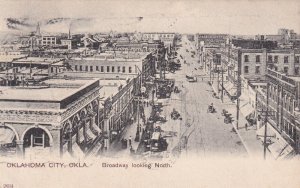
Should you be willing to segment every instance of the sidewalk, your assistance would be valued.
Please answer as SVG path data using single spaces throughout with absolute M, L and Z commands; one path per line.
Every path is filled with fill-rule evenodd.
M 221 99 L 217 99 L 218 102 L 215 106 L 220 107 L 220 112 L 222 109 L 226 109 L 230 114 L 231 112 L 233 119 L 232 125 L 242 142 L 249 155 L 249 156 L 254 157 L 262 157 L 263 151 L 263 145 L 261 141 L 256 137 L 256 125 L 250 126 L 249 125 L 249 124 L 242 113 L 240 111 L 239 115 L 238 130 L 236 127 L 236 102 L 232 102 L 229 97 L 230 96 L 224 95 L 223 98 L 223 102 L 222 104 Z M 217 82 L 213 82 L 215 83 L 211 85 L 214 92 L 218 95 L 217 88 Z M 246 131 L 245 124 L 248 123 L 248 126 Z
M 137 125 L 138 123 L 136 119 L 132 124 L 126 126 L 122 132 L 121 132 L 119 137 L 110 144 L 110 149 L 108 150 L 106 155 L 110 156 L 111 157 L 127 157 L 131 155 L 130 150 L 130 146 L 128 141 L 131 135 L 131 143 L 133 150 L 137 151 L 137 150 L 139 146 L 140 142 L 136 142 L 135 140 L 137 129 Z M 152 106 L 148 105 L 150 106 L 145 105 L 144 108 L 145 118 L 147 119 L 150 115 Z M 126 139 L 128 144 L 126 149 L 124 149 L 123 150 L 121 141 L 122 139 Z M 144 126 L 143 121 L 141 117 L 140 120 L 140 124 L 142 125 L 142 129 Z

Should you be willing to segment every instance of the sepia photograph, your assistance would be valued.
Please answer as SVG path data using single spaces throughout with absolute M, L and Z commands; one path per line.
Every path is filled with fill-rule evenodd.
M 212 1 L 204 0 L 111 0 L 32 0 L 16 1 L 0 0 L 0 188 L 106 187 L 173 187 L 211 187 L 300 188 L 300 152 L 300 2 L 293 0 L 280 1 L 274 0 L 216 0 Z

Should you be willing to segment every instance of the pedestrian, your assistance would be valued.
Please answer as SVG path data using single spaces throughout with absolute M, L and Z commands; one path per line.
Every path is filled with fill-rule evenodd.
M 147 108 L 149 106 L 149 102 L 147 100 L 146 105 L 147 103 Z
M 249 124 L 245 123 L 245 129 L 247 132 L 248 125 Z
M 128 140 L 130 148 L 131 146 L 132 148 L 132 137 L 130 136 Z

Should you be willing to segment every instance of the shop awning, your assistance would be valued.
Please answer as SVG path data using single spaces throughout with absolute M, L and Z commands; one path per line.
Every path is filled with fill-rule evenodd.
M 241 110 L 240 108 L 242 114 L 243 114 L 244 117 L 246 117 L 252 113 L 254 112 L 254 110 L 248 102 L 247 104 L 242 107 L 241 106 Z
M 232 96 L 236 96 L 237 89 L 235 85 L 233 83 L 229 82 L 228 82 L 224 84 L 223 83 L 224 88 L 229 95 Z
M 79 142 L 82 143 L 84 140 L 84 135 L 83 128 L 81 128 L 81 130 L 80 128 L 78 132 L 79 136 L 78 134 L 79 138 Z
M 94 140 L 96 137 L 96 135 L 92 133 L 91 129 L 90 128 L 86 128 L 86 133 L 88 138 L 92 140 Z
M 257 136 L 259 136 L 259 137 L 263 142 L 264 137 L 263 139 L 265 132 L 265 125 L 263 126 L 256 131 Z M 273 132 L 275 131 L 271 130 L 270 126 L 271 125 L 267 126 L 267 137 L 276 137 L 276 133 Z
M 274 158 L 277 159 L 282 159 L 291 154 L 294 153 L 294 149 L 282 138 L 276 137 L 278 138 L 273 138 L 272 141 L 273 143 L 268 146 L 268 148 L 271 152 Z
M 268 149 L 274 158 L 277 160 L 283 159 L 290 155 L 292 155 L 294 154 L 294 150 L 274 128 L 269 124 L 267 126 L 267 138 L 268 142 L 266 142 L 270 145 L 268 145 Z M 264 136 L 265 126 L 264 126 L 257 131 L 257 132 L 260 137 L 260 138 L 263 142 Z
M 8 144 L 12 143 L 15 137 L 15 133 L 9 128 L 4 127 L 0 127 L 0 145 Z
M 96 134 L 100 134 L 102 132 L 100 128 L 99 128 L 95 123 L 91 125 L 91 128 L 96 132 L 98 133 Z

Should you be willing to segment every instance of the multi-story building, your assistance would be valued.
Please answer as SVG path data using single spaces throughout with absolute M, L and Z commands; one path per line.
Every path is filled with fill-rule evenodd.
M 143 33 L 142 39 L 145 41 L 148 41 L 159 40 L 163 42 L 165 46 L 166 47 L 170 48 L 174 46 L 175 42 L 175 33 Z
M 133 52 L 155 52 L 164 47 L 163 43 L 155 41 L 153 42 L 130 42 L 116 43 L 114 48 L 112 50 L 118 51 Z
M 53 46 L 57 45 L 57 37 L 55 36 L 45 36 L 47 35 L 41 37 L 40 45 L 45 46 Z
M 215 46 L 213 47 L 220 46 L 221 44 L 225 44 L 227 39 L 230 36 L 226 34 L 196 34 L 195 36 L 196 46 L 199 51 L 200 49 L 201 43 L 203 43 L 202 46 Z
M 144 78 L 154 74 L 155 70 L 155 57 L 150 53 L 138 53 L 140 54 L 132 53 L 127 53 L 123 54 L 123 53 L 118 54 L 116 53 L 113 57 L 109 58 L 100 58 L 96 57 L 82 58 L 73 58 L 67 61 L 70 66 L 69 74 L 76 75 L 81 75 L 83 74 L 88 75 L 88 74 L 92 77 L 94 76 L 99 77 L 96 75 L 101 75 L 110 78 L 123 77 L 121 78 L 131 77 L 135 77 L 140 74 L 142 74 Z
M 273 153 L 276 158 L 280 158 L 282 155 L 285 156 L 293 152 L 294 149 L 299 154 L 300 144 L 300 123 L 299 125 L 300 113 L 299 108 L 300 102 L 299 97 L 300 81 L 300 77 L 288 76 L 286 74 L 282 73 L 269 69 L 268 69 L 266 74 L 267 80 L 267 87 L 258 91 L 257 100 L 257 113 L 261 116 L 258 128 L 263 127 L 261 131 L 265 131 L 263 126 L 266 118 L 267 118 L 267 126 L 269 130 L 268 136 L 273 136 L 270 145 L 268 146 L 269 150 Z M 268 116 L 266 117 L 266 111 L 268 112 Z
M 101 85 L 100 96 L 101 96 L 100 101 L 100 113 L 99 120 L 101 129 L 104 131 L 105 137 L 105 148 L 109 149 L 110 142 L 116 138 L 121 132 L 125 127 L 131 123 L 132 119 L 136 113 L 136 109 L 134 100 L 135 90 L 135 79 L 127 79 L 129 80 L 121 79 L 103 79 L 99 81 Z
M 101 131 L 98 126 L 99 82 L 97 79 L 50 79 L 31 87 L 24 87 L 20 86 L 16 87 L 0 87 L 0 129 L 1 135 L 7 135 L 0 137 L 1 151 L 6 150 L 5 154 L 9 153 L 13 155 L 16 154 L 32 158 L 38 156 L 44 157 L 51 156 L 61 156 L 70 154 L 78 157 L 83 155 L 84 151 L 88 150 L 93 144 L 97 137 L 101 135 Z
M 27 81 L 28 82 L 37 82 L 46 79 L 51 76 L 53 76 L 66 70 L 65 64 L 64 63 L 64 59 L 58 58 L 52 58 L 30 57 L 23 57 L 25 58 L 21 58 L 13 60 L 9 68 L 0 72 L 0 76 L 5 79 L 7 80 L 6 86 L 7 85 L 11 85 L 9 86 L 18 85 L 20 84 L 25 85 Z

